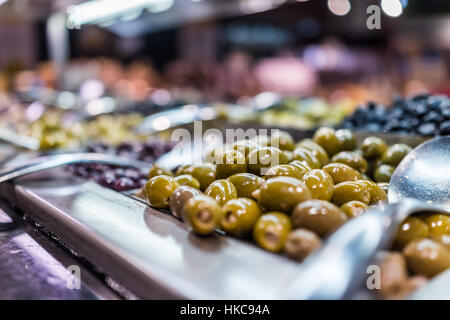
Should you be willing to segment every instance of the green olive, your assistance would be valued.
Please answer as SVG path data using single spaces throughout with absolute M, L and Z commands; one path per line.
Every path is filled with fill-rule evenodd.
M 366 172 L 368 164 L 366 160 L 356 152 L 344 151 L 338 153 L 332 157 L 332 162 L 341 163 L 345 164 L 349 166 L 362 173 Z
M 169 206 L 170 204 L 170 210 L 173 215 L 179 218 L 183 218 L 182 216 L 184 207 L 188 200 L 193 197 L 202 194 L 198 189 L 188 186 L 184 185 L 186 186 L 181 186 L 176 189 L 172 194 L 170 197 Z
M 302 180 L 305 185 L 307 186 L 311 193 L 313 199 L 318 199 L 328 201 L 332 199 L 334 189 L 334 185 L 332 177 L 325 171 L 320 169 L 315 169 L 305 173 Z
M 294 161 L 289 162 L 289 165 L 291 165 L 297 168 L 301 173 L 303 175 L 310 171 L 311 171 L 311 169 L 308 165 L 301 161 L 297 160 L 292 160 Z
M 410 216 L 405 219 L 397 230 L 394 241 L 395 248 L 403 248 L 406 244 L 415 239 L 427 238 L 429 234 L 429 227 L 423 221 L 416 217 L 412 217 Z
M 222 211 L 222 216 L 220 222 L 221 228 L 226 232 L 232 235 L 241 237 L 249 234 L 252 230 L 256 222 L 261 215 L 261 211 L 258 205 L 254 200 L 247 198 L 238 198 L 230 200 L 223 206 Z
M 291 162 L 294 159 L 293 152 L 285 150 L 282 150 L 282 153 L 284 157 L 285 157 L 287 162 Z
M 184 207 L 183 212 L 184 220 L 188 222 L 194 232 L 201 235 L 207 235 L 212 233 L 217 227 L 221 217 L 222 212 L 219 204 L 212 198 L 208 196 L 202 195 L 198 195 L 189 199 Z
M 152 207 L 159 208 L 169 208 L 169 200 L 172 193 L 180 186 L 173 177 L 168 176 L 164 175 L 160 175 L 152 178 L 147 182 L 144 188 L 144 193 L 146 198 L 148 202 Z
M 358 201 L 350 201 L 340 206 L 340 210 L 344 212 L 347 216 L 349 218 L 353 218 L 361 215 L 366 211 L 368 207 L 365 203 Z
M 419 274 L 429 277 L 432 277 L 449 268 L 450 268 L 450 251 L 447 250 L 446 247 L 439 243 L 429 239 L 415 239 L 407 244 L 403 249 L 403 253 L 407 261 L 408 268 L 413 272 Z
M 187 166 L 183 169 L 181 174 L 188 174 L 192 176 L 200 182 L 200 190 L 204 191 L 211 183 L 215 181 L 216 177 L 216 169 L 214 164 L 208 163 L 203 163 L 199 164 L 195 164 Z
M 439 237 L 445 235 L 450 235 L 450 218 L 448 215 L 438 214 L 432 214 L 427 216 L 424 220 L 427 225 L 428 225 L 430 230 L 430 234 L 435 237 Z
M 298 147 L 300 148 L 296 148 L 293 152 L 293 159 L 296 160 L 303 162 L 313 169 L 320 169 L 321 167 L 321 163 L 318 159 L 318 158 L 313 155 L 313 152 L 303 147 Z
M 375 183 L 371 181 L 365 180 L 358 180 L 357 182 L 364 184 L 368 188 L 370 195 L 370 203 L 368 204 L 372 205 L 377 203 L 381 201 L 387 201 L 387 195 L 382 188 L 381 188 Z
M 182 186 L 184 185 L 192 187 L 198 189 L 200 188 L 200 182 L 196 179 L 190 175 L 184 174 L 182 175 L 176 176 L 175 179 L 178 183 L 178 184 Z
M 292 228 L 291 222 L 289 217 L 285 214 L 280 212 L 268 212 L 260 217 L 256 223 L 253 230 L 253 236 L 255 240 L 263 249 L 273 252 L 278 252 L 282 250 L 286 241 L 288 235 Z
M 222 154 L 216 163 L 216 178 L 222 179 L 237 173 L 247 172 L 247 165 L 245 156 L 241 152 L 234 150 L 225 150 Z
M 381 159 L 384 164 L 390 165 L 394 167 L 398 165 L 401 161 L 412 149 L 412 148 L 405 144 L 395 144 L 391 146 L 383 153 L 383 154 Z
M 256 197 L 263 210 L 268 211 L 278 211 L 290 214 L 295 206 L 299 203 L 307 200 L 311 198 L 311 194 L 309 190 L 300 180 L 290 177 L 280 176 L 282 177 L 275 177 L 267 180 L 261 187 L 261 188 L 253 193 L 254 197 Z
M 371 160 L 375 160 L 381 158 L 381 157 L 387 149 L 387 145 L 381 138 L 372 136 L 370 137 L 365 138 L 361 146 L 362 151 L 365 158 Z
M 156 176 L 161 175 L 173 176 L 173 173 L 170 171 L 155 165 L 150 168 L 147 179 L 150 179 Z
M 330 233 L 346 222 L 348 219 L 344 212 L 330 202 L 321 200 L 313 199 L 298 204 L 295 208 L 292 214 L 292 223 L 295 228 L 304 228 L 313 231 L 322 237 Z
M 333 199 L 333 203 L 339 206 L 343 205 L 347 202 L 355 200 L 368 204 L 370 203 L 370 193 L 367 187 L 363 184 L 359 183 L 355 181 L 346 181 L 338 184 L 334 187 Z
M 329 163 L 329 157 L 327 153 L 320 145 L 316 143 L 311 139 L 303 139 L 296 145 L 296 149 L 298 147 L 303 147 L 311 151 L 316 158 L 320 161 L 322 167 Z
M 219 179 L 210 184 L 205 191 L 205 195 L 209 196 L 217 201 L 221 205 L 225 204 L 227 201 L 232 199 L 237 198 L 237 191 L 235 187 L 229 180 L 223 179 Z
M 278 148 L 281 150 L 285 150 L 292 151 L 294 148 L 294 141 L 291 135 L 287 132 L 279 130 L 276 130 L 271 136 L 270 142 L 270 146 Z
M 335 134 L 339 143 L 339 151 L 351 151 L 355 149 L 356 147 L 356 139 L 354 135 L 351 130 L 345 129 L 340 129 L 335 132 Z
M 309 230 L 300 228 L 296 229 L 289 233 L 284 247 L 284 251 L 287 256 L 292 259 L 301 262 L 305 260 L 310 254 L 316 250 L 321 246 L 322 242 L 319 236 L 315 233 Z
M 250 173 L 237 173 L 227 178 L 235 187 L 237 191 L 238 197 L 252 198 L 252 194 L 255 190 L 259 189 L 264 182 L 264 179 L 260 177 Z
M 395 169 L 393 166 L 384 164 L 382 165 L 381 165 L 375 170 L 374 175 L 374 180 L 377 182 L 384 182 L 388 183 L 390 180 L 395 170 Z
M 248 156 L 251 151 L 258 148 L 259 146 L 255 141 L 249 140 L 239 140 L 232 145 L 232 149 L 240 152 L 246 157 Z
M 286 164 L 288 159 L 286 157 L 281 151 L 280 149 L 272 147 L 263 147 L 251 151 L 248 157 L 248 172 L 258 175 L 265 175 L 268 169 L 273 166 L 280 164 Z
M 291 165 L 279 165 L 277 166 L 271 167 L 267 172 L 265 176 L 266 179 L 272 178 L 276 176 L 286 176 L 293 177 L 301 180 L 304 174 L 295 166 Z
M 385 182 L 381 182 L 376 184 L 386 193 L 387 196 L 388 193 L 389 185 L 390 184 Z
M 334 129 L 326 127 L 322 127 L 317 130 L 314 135 L 313 140 L 315 142 L 321 146 L 327 153 L 330 156 L 332 156 L 340 151 L 340 143 L 336 135 L 336 133 Z
M 332 177 L 334 184 L 336 184 L 347 181 L 355 181 L 361 178 L 361 174 L 357 171 L 351 167 L 345 164 L 341 163 L 330 163 L 325 166 L 321 169 L 326 172 Z

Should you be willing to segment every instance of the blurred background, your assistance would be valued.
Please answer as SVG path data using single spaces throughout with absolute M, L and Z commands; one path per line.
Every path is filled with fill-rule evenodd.
M 95 114 L 121 104 L 142 112 L 189 103 L 229 102 L 245 105 L 251 97 L 263 92 L 273 92 L 290 99 L 313 97 L 320 99 L 314 108 L 332 105 L 341 111 L 332 115 L 340 119 L 360 104 L 371 100 L 381 104 L 390 104 L 394 95 L 411 96 L 419 93 L 446 94 L 450 93 L 450 2 L 446 0 L 172 0 L 0 0 L 0 110 L 8 108 L 13 104 L 37 102 L 69 109 L 81 103 L 88 106 L 88 111 Z M 371 18 L 378 19 L 380 29 L 368 29 L 368 19 L 373 15 L 366 11 L 371 4 L 381 9 Z

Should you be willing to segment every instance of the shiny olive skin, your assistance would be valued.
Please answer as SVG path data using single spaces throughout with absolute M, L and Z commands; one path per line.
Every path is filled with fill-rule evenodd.
M 189 224 L 192 229 L 194 233 L 201 235 L 206 235 L 210 234 L 215 230 L 219 223 L 222 213 L 220 205 L 212 198 L 208 196 L 202 195 L 198 195 L 189 199 L 185 205 L 183 211 L 183 217 L 185 221 Z
M 279 130 L 277 130 L 271 135 L 270 142 L 270 146 L 278 148 L 281 150 L 293 151 L 295 143 L 291 135 L 287 132 Z
M 147 181 L 144 190 L 145 197 L 148 202 L 152 207 L 159 208 L 169 208 L 169 199 L 172 194 L 179 186 L 179 185 L 174 178 L 169 176 L 164 175 L 160 175 L 154 177 Z
M 196 179 L 190 175 L 184 174 L 182 175 L 176 176 L 175 179 L 178 183 L 178 184 L 182 186 L 184 185 L 192 187 L 198 189 L 200 189 L 200 182 Z
M 358 201 L 350 201 L 346 203 L 344 203 L 341 207 L 340 205 L 340 210 L 344 212 L 347 216 L 349 218 L 353 218 L 361 215 L 366 211 L 368 207 L 365 203 Z
M 318 158 L 313 155 L 313 152 L 303 147 L 298 147 L 300 148 L 296 148 L 293 152 L 293 160 L 297 160 L 303 162 L 308 165 L 311 169 L 320 169 L 321 167 L 321 163 L 318 159 Z
M 320 145 L 327 153 L 330 156 L 332 156 L 340 151 L 340 143 L 336 135 L 336 133 L 334 129 L 326 127 L 323 127 L 318 129 L 315 133 L 313 137 L 313 141 Z
M 381 182 L 376 184 L 386 193 L 387 196 L 388 193 L 389 185 L 390 184 L 385 182 Z
M 368 189 L 364 184 L 354 181 L 346 181 L 338 184 L 334 186 L 333 200 L 332 198 L 333 203 L 339 206 L 343 205 L 347 202 L 355 200 L 368 204 L 370 203 L 370 193 Z
M 313 199 L 298 204 L 295 208 L 292 214 L 292 223 L 295 228 L 304 228 L 313 231 L 322 237 L 333 231 L 343 224 L 348 220 L 347 216 L 338 207 L 327 201 Z
M 282 153 L 284 157 L 285 157 L 287 162 L 289 162 L 293 160 L 294 160 L 293 153 L 293 152 L 285 150 L 282 150 Z
M 217 201 L 221 205 L 225 204 L 229 200 L 237 198 L 237 191 L 235 187 L 229 180 L 223 179 L 219 179 L 210 184 L 205 191 L 205 195 L 209 196 Z
M 435 241 L 428 239 L 416 239 L 407 244 L 402 251 L 407 261 L 408 268 L 414 273 L 423 275 L 428 277 L 432 277 L 449 268 L 450 268 L 450 251 L 443 245 Z
M 260 147 L 266 147 L 270 146 L 270 143 L 271 139 L 266 135 L 258 135 L 252 139 L 250 140 L 255 143 Z
M 283 165 L 280 165 L 272 167 L 268 170 L 265 176 L 266 179 L 272 178 L 278 176 L 287 176 L 299 179 L 302 179 L 303 175 L 303 173 L 295 166 L 287 164 Z
M 269 179 L 262 185 L 260 189 L 254 192 L 253 195 L 257 198 L 260 205 L 265 211 L 278 211 L 290 214 L 296 205 L 301 202 L 311 199 L 311 193 L 304 183 L 297 179 L 290 177 L 280 176 L 282 177 L 276 177 Z
M 352 131 L 351 131 L 347 129 L 340 129 L 335 132 L 335 134 L 339 143 L 339 151 L 351 151 L 355 149 L 357 144 L 356 139 Z
M 252 198 L 252 194 L 255 190 L 259 189 L 265 180 L 260 177 L 250 173 L 237 173 L 227 178 L 235 187 L 237 191 L 238 197 Z
M 275 165 L 282 164 L 286 164 L 288 161 L 287 157 L 282 153 L 280 149 L 272 147 L 263 147 L 251 151 L 247 159 L 248 167 L 248 172 L 258 175 L 265 175 L 267 169 Z
M 297 168 L 301 173 L 303 175 L 312 170 L 308 165 L 301 161 L 297 160 L 292 160 L 294 161 L 289 162 L 289 165 L 291 165 Z
M 426 224 L 428 225 L 430 230 L 430 234 L 435 237 L 439 237 L 445 235 L 450 235 L 450 216 L 445 215 L 441 214 L 431 214 L 429 215 L 423 219 Z
M 235 150 L 225 150 L 222 154 L 220 158 L 216 162 L 216 177 L 219 179 L 223 179 L 236 173 L 241 173 L 247 171 L 247 166 L 246 159 L 243 153 Z
M 311 139 L 303 139 L 296 145 L 296 149 L 298 147 L 303 147 L 311 151 L 316 158 L 320 161 L 322 167 L 327 164 L 329 163 L 329 157 L 327 153 L 320 145 L 316 143 Z
M 290 219 L 286 214 L 279 212 L 269 212 L 262 215 L 258 220 L 255 225 L 253 229 L 253 239 L 257 242 L 259 246 L 266 250 L 273 252 L 280 252 L 283 248 L 289 233 L 292 229 L 292 225 Z
M 254 200 L 247 198 L 236 198 L 228 201 L 222 208 L 222 214 L 220 224 L 223 230 L 228 233 L 235 236 L 241 237 L 249 234 L 252 230 L 255 224 L 261 215 L 261 211 L 258 205 Z
M 173 174 L 172 172 L 168 170 L 155 165 L 154 166 L 153 165 L 149 171 L 147 179 L 150 179 L 156 176 L 161 175 L 173 176 Z
M 306 229 L 298 228 L 289 233 L 284 247 L 284 253 L 290 258 L 299 262 L 303 261 L 313 252 L 319 248 L 322 244 L 320 237 L 315 233 L 311 231 Z
M 172 194 L 170 198 L 169 205 L 171 213 L 175 216 L 179 218 L 183 218 L 182 216 L 184 207 L 188 200 L 193 197 L 202 194 L 198 189 L 188 186 L 184 185 L 177 188 Z
M 405 219 L 397 230 L 394 240 L 394 246 L 400 249 L 404 247 L 408 243 L 413 240 L 417 239 L 426 238 L 429 236 L 429 229 L 428 225 L 418 218 L 410 216 Z
M 386 143 L 381 138 L 372 136 L 364 139 L 362 145 L 361 143 L 361 148 L 364 158 L 368 159 L 369 160 L 375 160 L 381 158 L 381 157 L 387 149 L 388 147 Z
M 347 165 L 362 173 L 366 172 L 368 165 L 367 161 L 362 156 L 355 152 L 345 151 L 338 153 L 332 157 L 332 162 L 338 163 L 342 163 Z
M 401 161 L 412 149 L 412 148 L 405 144 L 395 144 L 391 146 L 382 154 L 381 161 L 385 164 L 393 166 L 397 166 Z
M 188 174 L 192 176 L 200 182 L 200 190 L 204 191 L 210 184 L 216 180 L 216 169 L 214 164 L 206 163 L 202 163 L 200 164 L 196 164 L 188 166 L 182 169 L 181 174 Z
M 388 183 L 390 180 L 395 170 L 396 169 L 392 166 L 385 164 L 383 164 L 376 168 L 376 169 L 373 176 L 376 183 L 377 182 L 378 183 L 383 182 Z
M 315 169 L 305 173 L 302 180 L 305 185 L 307 186 L 311 193 L 313 199 L 318 199 L 328 201 L 332 199 L 334 189 L 334 185 L 332 177 L 328 173 L 323 170 L 319 169 Z
M 367 186 L 368 189 L 370 194 L 370 203 L 368 204 L 372 205 L 377 203 L 381 201 L 387 201 L 387 195 L 383 189 L 381 188 L 375 183 L 371 181 L 365 180 L 358 180 L 357 182 L 361 183 Z
M 232 149 L 240 152 L 246 157 L 248 156 L 251 151 L 258 148 L 259 146 L 255 141 L 249 140 L 239 140 L 232 145 Z
M 334 184 L 336 184 L 347 181 L 355 181 L 361 178 L 361 174 L 357 171 L 351 167 L 345 164 L 341 163 L 334 163 L 332 162 L 322 168 L 325 172 L 326 172 L 332 177 Z

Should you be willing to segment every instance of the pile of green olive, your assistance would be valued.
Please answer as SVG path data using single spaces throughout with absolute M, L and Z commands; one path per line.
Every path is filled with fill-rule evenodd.
M 358 148 L 354 134 L 348 129 L 336 130 L 326 127 L 317 130 L 312 139 L 304 139 L 296 143 L 289 133 L 281 131 L 271 136 L 258 136 L 252 139 L 239 141 L 208 154 L 204 162 L 180 167 L 173 172 L 155 166 L 150 170 L 147 183 L 142 191 L 142 195 L 153 208 L 170 209 L 172 214 L 186 222 L 195 234 L 208 235 L 219 229 L 232 236 L 254 240 L 261 248 L 273 252 L 279 252 L 296 261 L 302 261 L 321 245 L 323 238 L 351 219 L 364 213 L 367 208 L 387 199 L 388 182 L 395 168 L 412 148 L 404 144 L 388 145 L 379 137 L 367 137 Z M 450 266 L 444 258 L 436 267 L 431 260 L 426 262 L 416 238 L 400 231 L 396 241 L 408 245 L 402 250 L 412 272 L 430 276 Z M 425 234 L 423 227 L 414 232 L 421 236 Z

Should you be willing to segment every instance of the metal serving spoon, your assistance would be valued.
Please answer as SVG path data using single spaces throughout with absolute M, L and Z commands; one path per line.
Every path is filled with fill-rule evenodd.
M 389 205 L 384 208 L 371 209 L 362 216 L 350 221 L 336 231 L 327 241 L 325 245 L 302 264 L 299 276 L 279 295 L 283 298 L 288 299 L 345 299 L 353 289 L 369 276 L 368 266 L 374 261 L 376 252 L 386 248 L 391 241 L 396 230 L 404 219 L 411 214 L 427 211 L 449 214 L 450 206 L 450 136 L 435 138 L 420 145 L 407 155 L 398 166 L 391 179 L 388 194 Z
M 96 163 L 135 168 L 142 170 L 148 171 L 150 167 L 150 164 L 113 155 L 96 153 L 67 153 L 65 154 L 59 154 L 39 157 L 29 160 L 23 162 L 13 166 L 0 169 L 0 183 L 15 179 L 23 176 L 37 172 L 70 164 L 83 163 Z

